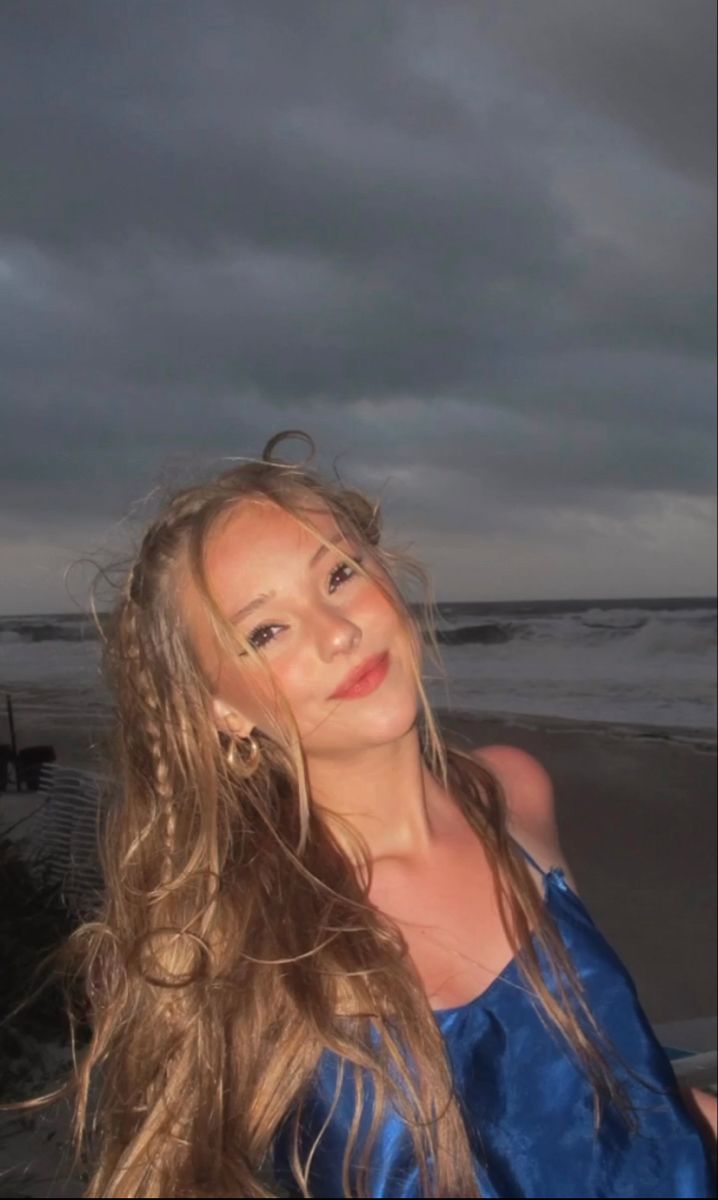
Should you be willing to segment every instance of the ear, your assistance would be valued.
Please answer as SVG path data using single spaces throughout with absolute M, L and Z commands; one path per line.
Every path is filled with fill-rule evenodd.
M 215 722 L 219 730 L 224 733 L 240 737 L 248 737 L 253 729 L 252 723 L 220 698 L 214 697 L 212 703 Z

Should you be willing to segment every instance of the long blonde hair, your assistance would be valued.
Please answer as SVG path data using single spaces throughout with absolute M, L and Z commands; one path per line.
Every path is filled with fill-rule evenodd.
M 266 660 L 224 617 L 209 592 L 203 569 L 203 547 L 218 518 L 249 497 L 278 504 L 328 544 L 306 515 L 322 507 L 366 554 L 363 562 L 342 556 L 361 575 L 371 560 L 392 583 L 388 590 L 412 645 L 426 648 L 440 671 L 442 666 L 434 632 L 435 606 L 425 568 L 407 553 L 381 545 L 380 506 L 340 482 L 329 482 L 307 466 L 273 460 L 271 452 L 286 432 L 268 442 L 261 460 L 241 461 L 207 484 L 186 488 L 170 499 L 147 531 L 104 632 L 104 666 L 117 705 L 116 768 L 121 795 L 105 823 L 102 856 L 106 887 L 100 911 L 75 931 L 62 951 L 72 978 L 80 978 L 92 1039 L 77 1052 L 73 1077 L 53 1094 L 26 1103 L 29 1108 L 71 1093 L 75 1096 L 74 1134 L 77 1159 L 92 1164 L 86 1197 L 275 1196 L 270 1159 L 275 1134 L 287 1120 L 294 1126 L 292 1169 L 302 1195 L 309 1195 L 309 1161 L 300 1161 L 298 1131 L 301 1109 L 323 1050 L 334 1051 L 356 1080 L 357 1112 L 343 1161 L 344 1194 L 365 1196 L 364 1171 L 387 1104 L 405 1119 L 420 1167 L 423 1196 L 478 1196 L 475 1169 L 443 1039 L 400 930 L 367 899 L 372 867 L 365 844 L 357 837 L 359 873 L 313 804 L 300 739 L 287 704 L 271 733 L 255 733 L 260 752 L 256 764 L 230 754 L 211 712 L 211 694 L 176 603 L 178 567 L 189 568 L 220 645 Z M 494 773 L 442 736 L 424 691 L 419 649 L 413 666 L 421 705 L 419 728 L 422 757 L 433 774 L 454 797 L 485 848 L 494 873 L 504 921 L 524 979 L 592 1083 L 596 1128 L 606 1099 L 632 1119 L 626 1091 L 614 1076 L 572 962 L 526 866 L 507 833 L 505 797 Z M 360 1110 L 370 1081 L 375 1099 L 371 1129 L 355 1169 Z M 542 973 L 531 933 L 550 963 L 559 999 L 555 999 Z M 420 616 L 405 596 L 407 580 L 424 587 Z

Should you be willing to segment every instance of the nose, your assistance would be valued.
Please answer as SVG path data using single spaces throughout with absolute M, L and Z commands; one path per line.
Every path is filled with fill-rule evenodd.
M 320 656 L 327 661 L 331 661 L 336 655 L 352 651 L 361 642 L 362 636 L 361 629 L 345 615 L 332 608 L 325 607 L 317 617 L 317 637 Z

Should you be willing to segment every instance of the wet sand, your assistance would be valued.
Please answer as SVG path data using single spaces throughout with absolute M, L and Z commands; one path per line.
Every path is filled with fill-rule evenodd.
M 592 917 L 633 974 L 644 1009 L 654 1025 L 665 1025 L 664 1044 L 715 1048 L 716 977 L 716 750 L 709 738 L 697 737 L 691 742 L 670 739 L 665 730 L 566 721 L 556 718 L 480 716 L 438 712 L 440 724 L 467 748 L 500 743 L 518 746 L 535 755 L 553 777 L 562 847 Z M 68 1142 L 67 1117 L 60 1113 L 18 1132 L 12 1124 L 0 1156 L 24 1196 L 78 1196 L 79 1186 L 59 1157 Z M 105 731 L 101 723 L 73 720 L 71 696 L 63 714 L 62 696 L 39 688 L 42 716 L 18 711 L 19 745 L 52 742 L 60 764 L 94 770 L 107 769 L 103 754 Z M 36 794 L 0 793 L 0 829 L 30 810 L 36 803 Z M 715 1085 L 715 1057 L 700 1071 L 691 1059 L 684 1082 L 703 1087 Z M 56 725 L 47 720 L 48 707 L 59 713 Z
M 468 747 L 502 743 L 517 746 L 535 755 L 551 774 L 554 783 L 562 847 L 590 913 L 634 977 L 645 1010 L 655 1024 L 716 1016 L 716 749 L 710 739 L 674 740 L 667 731 L 649 727 L 625 727 L 538 717 L 478 716 L 438 710 L 439 723 Z M 18 740 L 21 745 L 32 741 L 53 743 L 60 764 L 102 770 L 105 733 L 102 724 L 63 720 L 60 694 L 44 696 L 42 719 L 18 711 Z M 27 804 L 27 798 L 7 793 L 0 797 L 0 829 Z M 47 717 L 49 707 L 58 713 L 57 724 L 49 727 Z
M 529 717 L 499 720 L 445 714 L 440 718 L 445 729 L 456 733 L 467 747 L 502 743 L 517 746 L 536 756 L 553 778 L 562 848 L 591 916 L 632 973 L 646 1014 L 653 1024 L 716 1016 L 716 751 L 706 739 L 682 744 L 649 727 L 622 731 L 619 727 Z

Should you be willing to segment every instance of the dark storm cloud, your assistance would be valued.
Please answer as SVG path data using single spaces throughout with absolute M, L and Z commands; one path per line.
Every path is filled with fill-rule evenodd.
M 272 431 L 286 425 L 309 427 L 327 455 L 348 449 L 366 475 L 402 470 L 408 512 L 417 470 L 492 492 L 482 511 L 495 529 L 511 506 L 613 506 L 662 492 L 706 498 L 713 486 L 714 194 L 712 3 L 475 0 L 447 5 L 398 0 L 127 2 L 120 6 L 24 0 L 0 11 L 0 96 L 6 121 L 0 198 L 0 353 L 6 463 L 0 485 L 5 510 L 59 527 L 64 518 L 81 521 L 91 494 L 98 518 L 110 520 L 147 488 L 171 456 L 256 453 Z M 456 526 L 450 488 L 438 487 L 437 528 Z
M 673 169 L 713 185 L 716 144 L 716 5 L 698 2 L 676 3 L 672 0 L 601 0 L 551 0 L 550 4 L 527 4 L 520 0 L 503 0 L 489 9 L 490 36 L 494 44 L 503 46 L 533 75 L 539 75 L 544 85 L 561 92 L 577 106 L 589 108 L 632 134 L 638 143 Z M 482 26 L 487 16 L 487 6 L 474 5 L 473 21 Z

